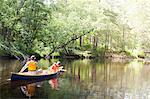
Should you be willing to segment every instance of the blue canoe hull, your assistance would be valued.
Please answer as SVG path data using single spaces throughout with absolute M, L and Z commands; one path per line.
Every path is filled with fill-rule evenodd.
M 26 81 L 34 80 L 38 80 L 51 79 L 56 77 L 61 73 L 59 72 L 53 74 L 39 75 L 25 75 L 17 73 L 12 73 L 11 77 L 11 81 L 25 80 Z

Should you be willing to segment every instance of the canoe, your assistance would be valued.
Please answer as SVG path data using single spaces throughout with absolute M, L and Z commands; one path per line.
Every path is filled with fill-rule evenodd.
M 11 77 L 11 81 L 26 80 L 24 81 L 37 80 L 50 79 L 57 77 L 60 73 L 61 72 L 56 72 L 58 73 L 48 74 L 39 74 L 33 75 L 25 73 L 12 73 Z
M 10 83 L 12 88 L 15 88 L 21 86 L 25 86 L 29 84 L 40 82 L 52 79 L 54 78 L 44 78 L 46 79 L 42 79 L 28 80 L 12 80 Z M 57 78 L 57 77 L 56 76 L 56 78 Z

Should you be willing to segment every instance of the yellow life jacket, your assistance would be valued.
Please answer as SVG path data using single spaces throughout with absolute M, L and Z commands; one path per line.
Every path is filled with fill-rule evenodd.
M 28 67 L 28 71 L 35 71 L 37 67 L 36 64 L 37 63 L 33 61 L 29 61 Z

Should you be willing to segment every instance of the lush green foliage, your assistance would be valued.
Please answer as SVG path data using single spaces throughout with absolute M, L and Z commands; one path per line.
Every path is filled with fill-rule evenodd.
M 134 50 L 147 50 L 150 45 L 148 41 L 150 37 L 148 36 L 149 30 L 149 19 L 150 13 L 144 13 L 149 11 L 149 1 L 145 1 L 137 0 L 137 2 L 128 0 L 125 2 L 122 0 L 118 1 L 116 0 L 113 2 L 110 0 L 63 0 L 1 0 L 0 7 L 0 55 L 8 55 L 25 57 L 27 55 L 34 54 L 38 54 L 41 56 L 47 55 L 51 55 L 52 53 L 57 52 L 57 55 L 64 54 L 73 54 L 80 50 L 81 51 L 96 51 L 95 55 L 100 55 L 99 53 L 110 51 L 123 51 L 134 52 Z M 143 5 L 147 2 L 147 6 Z M 141 6 L 145 9 L 140 9 Z M 132 13 L 129 9 L 133 10 Z

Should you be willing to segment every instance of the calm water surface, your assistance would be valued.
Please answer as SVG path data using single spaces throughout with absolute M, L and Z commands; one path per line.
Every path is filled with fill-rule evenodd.
M 150 65 L 146 65 L 143 63 L 136 60 L 128 61 L 129 62 L 121 61 L 120 62 L 105 60 L 98 59 L 96 60 L 90 60 L 86 59 L 82 60 L 60 60 L 67 72 L 64 73 L 57 78 L 52 80 L 46 80 L 41 82 L 29 84 L 25 86 L 13 84 L 10 81 L 11 72 L 17 72 L 20 70 L 21 66 L 21 61 L 15 60 L 4 60 L 0 59 L 0 98 L 3 99 L 26 99 L 30 98 L 31 99 L 150 99 Z M 47 68 L 46 66 L 53 64 L 51 63 L 58 60 L 40 60 L 39 63 L 40 63 L 42 68 Z

